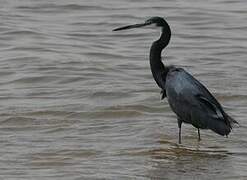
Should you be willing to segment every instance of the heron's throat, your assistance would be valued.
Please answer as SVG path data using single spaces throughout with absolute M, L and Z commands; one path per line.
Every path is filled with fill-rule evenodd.
M 161 57 L 162 50 L 167 46 L 170 40 L 171 32 L 170 34 L 170 29 L 167 29 L 163 28 L 162 31 L 162 33 L 159 39 L 152 44 L 150 51 L 150 64 L 152 73 L 155 80 L 159 87 L 162 87 L 160 88 L 164 89 L 164 78 L 166 78 L 162 76 L 165 76 L 168 69 L 167 68 L 162 62 Z
M 163 28 L 162 29 L 162 33 L 160 37 L 157 41 L 153 42 L 153 43 L 150 50 L 150 60 L 151 70 L 153 66 L 155 68 L 161 67 L 160 68 L 164 67 L 163 63 L 161 61 L 161 55 L 162 51 L 168 44 L 170 40 L 171 35 L 170 28 L 167 29 Z
M 150 50 L 150 63 L 152 64 L 156 64 L 156 63 L 160 64 L 161 60 L 161 53 L 164 48 L 168 45 L 171 37 L 171 31 L 169 27 L 169 26 L 162 28 L 162 32 L 160 37 L 157 41 L 153 42 L 153 43 Z
M 161 49 L 156 46 L 156 42 L 154 42 L 151 48 L 150 53 L 150 66 L 153 77 L 156 82 L 160 88 L 164 89 L 165 87 L 161 84 L 163 84 L 162 80 L 162 76 L 163 72 L 166 72 L 166 68 L 164 64 L 162 63 L 161 59 L 161 55 L 162 49 Z

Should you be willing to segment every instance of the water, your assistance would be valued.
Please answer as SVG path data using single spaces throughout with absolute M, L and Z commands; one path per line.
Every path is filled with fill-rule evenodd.
M 192 179 L 247 179 L 247 145 L 246 141 L 247 131 L 245 123 L 247 106 L 247 72 L 246 55 L 247 41 L 246 10 L 247 6 L 245 0 L 213 0 L 203 1 L 189 0 L 165 1 L 159 0 L 151 1 L 89 0 L 77 1 L 55 0 L 45 1 L 25 0 L 21 1 L 9 0 L 2 0 L 0 8 L 0 119 L 0 179 L 33 179 L 37 180 L 54 179 L 64 180 L 89 179 Z M 122 32 L 112 32 L 113 28 L 133 23 L 140 23 L 151 16 L 164 16 L 172 27 L 172 37 L 170 45 L 163 53 L 165 63 L 183 67 L 203 82 L 224 106 L 227 111 L 241 124 L 241 128 L 235 128 L 228 138 L 224 138 L 210 131 L 201 131 L 202 141 L 197 143 L 197 130 L 190 125 L 182 125 L 182 145 L 177 145 L 177 122 L 166 101 L 161 101 L 158 88 L 151 75 L 148 59 L 151 42 L 159 37 L 159 30 L 150 27 Z

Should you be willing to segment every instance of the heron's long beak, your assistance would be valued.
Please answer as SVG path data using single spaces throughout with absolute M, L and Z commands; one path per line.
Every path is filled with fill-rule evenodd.
M 114 29 L 113 30 L 113 31 L 117 31 L 129 29 L 142 27 L 145 26 L 149 25 L 152 23 L 145 22 L 145 23 L 130 25 L 121 27 Z

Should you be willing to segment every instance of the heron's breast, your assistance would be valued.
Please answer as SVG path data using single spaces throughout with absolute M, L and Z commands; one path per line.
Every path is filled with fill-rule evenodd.
M 169 71 L 168 75 L 167 76 L 166 83 L 166 87 L 167 91 L 170 91 L 174 93 L 178 94 L 187 86 L 188 86 L 186 82 L 186 80 L 183 75 L 184 74 L 182 70 L 179 69 L 181 68 L 176 68 L 173 70 Z

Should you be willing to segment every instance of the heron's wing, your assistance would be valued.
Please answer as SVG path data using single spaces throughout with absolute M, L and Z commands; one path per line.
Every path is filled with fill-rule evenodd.
M 172 109 L 183 122 L 190 123 L 196 127 L 206 129 L 210 129 L 217 133 L 221 135 L 227 135 L 231 132 L 232 124 L 237 122 L 231 118 L 223 109 L 219 103 L 207 89 L 206 87 L 197 80 L 191 75 L 181 68 L 176 68 L 169 71 L 166 80 L 166 91 L 169 103 Z
M 214 115 L 213 113 L 213 118 L 214 116 L 217 120 L 221 120 L 223 121 L 231 127 L 231 126 L 233 123 L 238 124 L 238 122 L 231 117 L 225 112 L 221 106 L 217 101 L 217 99 L 215 104 L 215 101 L 212 102 L 208 99 L 203 96 L 199 94 L 199 95 L 196 96 L 200 102 L 201 103 L 205 106 L 212 110 L 212 111 L 216 113 Z M 216 104 L 217 103 L 219 104 Z
M 201 124 L 205 124 L 206 127 L 210 124 L 213 125 L 215 121 L 219 121 L 230 127 L 231 127 L 231 123 L 236 123 L 236 121 L 231 118 L 224 111 L 221 105 L 207 89 L 207 88 L 191 75 L 187 72 L 181 68 L 176 68 L 178 69 L 172 71 L 168 73 L 167 84 L 166 86 L 167 90 L 168 99 L 169 103 L 176 114 L 182 118 L 188 119 L 186 121 L 192 123 L 194 120 Z M 192 117 L 193 114 L 193 119 Z
M 216 113 L 211 115 L 214 117 L 219 117 L 216 119 L 226 121 L 224 122 L 229 123 L 225 120 L 227 120 L 227 116 L 219 102 L 216 99 L 208 90 L 206 87 L 191 75 L 185 71 L 184 71 L 187 77 L 185 78 L 189 80 L 194 90 L 193 91 L 193 95 L 198 102 L 205 107 L 209 108 L 212 112 Z
M 218 118 L 222 120 L 226 119 L 225 118 L 224 116 L 225 116 L 224 112 L 221 107 L 217 106 L 217 104 L 216 104 L 213 102 L 212 102 L 207 98 L 201 94 L 199 94 L 195 96 L 197 98 L 201 105 L 204 105 L 202 106 L 209 108 L 213 112 L 216 114 L 212 114 L 213 117 Z

